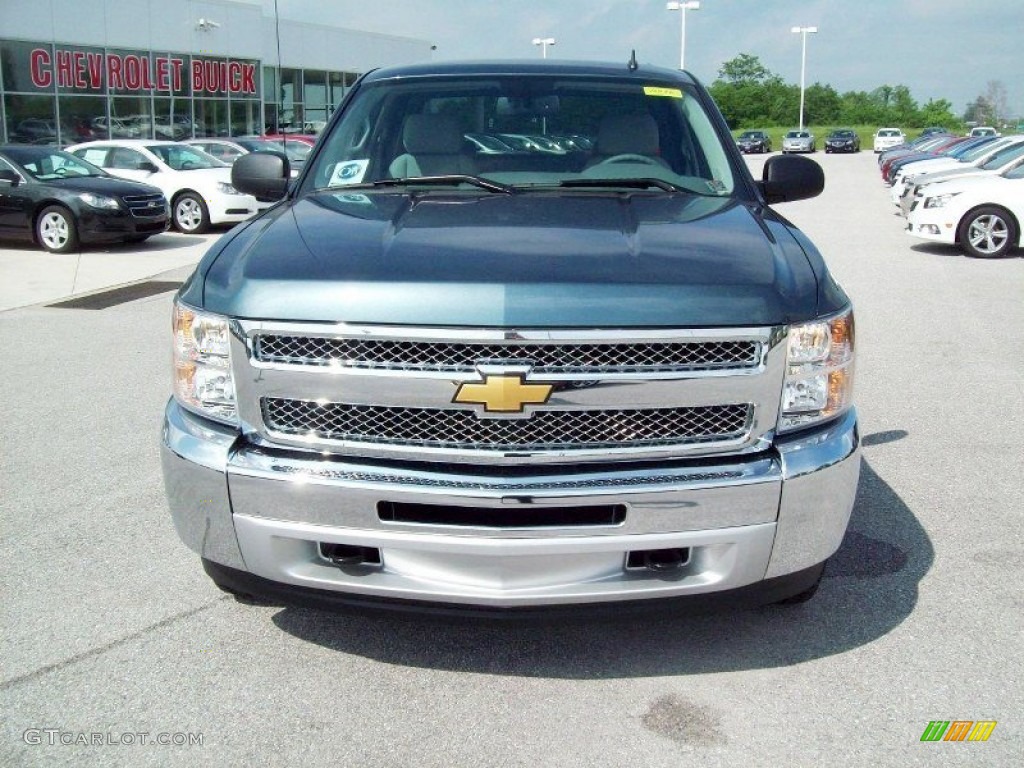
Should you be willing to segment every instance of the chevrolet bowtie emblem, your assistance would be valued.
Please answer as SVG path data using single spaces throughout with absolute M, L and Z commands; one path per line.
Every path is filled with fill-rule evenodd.
M 522 413 L 526 405 L 538 405 L 547 402 L 553 389 L 552 384 L 526 384 L 522 374 L 514 375 L 485 375 L 483 383 L 461 383 L 452 402 L 467 404 L 483 404 L 485 413 Z

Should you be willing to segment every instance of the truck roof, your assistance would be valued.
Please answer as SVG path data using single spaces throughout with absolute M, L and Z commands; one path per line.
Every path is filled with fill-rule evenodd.
M 410 65 L 394 66 L 373 70 L 364 77 L 366 82 L 397 78 L 460 75 L 543 75 L 588 76 L 630 78 L 640 81 L 655 79 L 659 81 L 668 80 L 686 84 L 694 82 L 694 78 L 686 72 L 639 63 L 636 69 L 630 69 L 628 58 L 624 57 L 621 63 L 586 61 L 545 60 L 476 60 L 441 62 L 432 62 Z

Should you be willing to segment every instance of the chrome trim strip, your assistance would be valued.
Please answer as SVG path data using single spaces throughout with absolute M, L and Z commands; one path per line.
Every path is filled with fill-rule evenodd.
M 578 472 L 566 469 L 548 474 L 534 473 L 521 477 L 459 474 L 455 472 L 359 465 L 310 455 L 284 455 L 250 447 L 233 454 L 229 468 L 229 482 L 234 508 L 251 516 L 365 530 L 431 530 L 457 535 L 516 538 L 533 535 L 529 531 L 398 523 L 379 520 L 377 504 L 382 501 L 506 509 L 517 506 L 586 506 L 612 499 L 627 506 L 626 520 L 621 525 L 588 527 L 585 531 L 597 534 L 620 533 L 641 534 L 756 524 L 776 520 L 782 468 L 774 457 L 725 462 L 711 467 L 655 467 L 613 471 Z M 543 526 L 545 536 L 580 536 L 581 527 L 559 528 Z

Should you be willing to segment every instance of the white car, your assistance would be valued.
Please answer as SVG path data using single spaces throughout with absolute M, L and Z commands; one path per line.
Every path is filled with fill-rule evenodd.
M 874 153 L 878 154 L 888 149 L 902 144 L 906 142 L 906 137 L 903 131 L 898 128 L 879 128 L 874 135 L 873 140 L 873 145 Z
M 1004 256 L 1012 249 L 1022 246 L 1021 224 L 1024 220 L 1024 158 L 1020 158 L 1014 166 L 1003 173 L 995 176 L 962 178 L 929 185 L 925 195 L 910 212 L 906 231 L 912 236 L 940 243 L 957 244 L 971 257 L 992 258 Z
M 976 176 L 995 176 L 1015 166 L 1016 162 L 1024 156 L 1024 136 L 1016 141 L 1002 147 L 979 164 L 971 164 L 952 169 L 919 175 L 904 185 L 902 194 L 897 202 L 902 216 L 906 217 L 911 209 L 915 200 L 920 200 L 928 191 L 929 185 L 937 183 Z
M 206 231 L 211 224 L 239 223 L 249 218 L 258 211 L 256 197 L 239 193 L 231 184 L 230 167 L 196 147 L 170 141 L 148 140 L 101 140 L 70 146 L 67 151 L 119 177 L 147 183 L 159 188 L 170 202 L 173 224 L 180 232 L 199 233 Z

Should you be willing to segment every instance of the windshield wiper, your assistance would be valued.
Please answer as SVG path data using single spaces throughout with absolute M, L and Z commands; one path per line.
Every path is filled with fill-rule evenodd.
M 668 192 L 684 192 L 694 194 L 700 194 L 693 191 L 664 180 L 653 178 L 627 178 L 625 179 L 571 179 L 561 181 L 558 186 L 566 188 L 615 187 L 638 189 L 656 188 Z
M 393 179 L 385 179 L 363 184 L 344 185 L 336 188 L 345 190 L 422 185 L 433 185 L 440 186 L 466 183 L 496 193 L 512 194 L 514 191 L 510 186 L 472 175 L 464 174 L 450 174 L 446 175 L 411 177 Z

